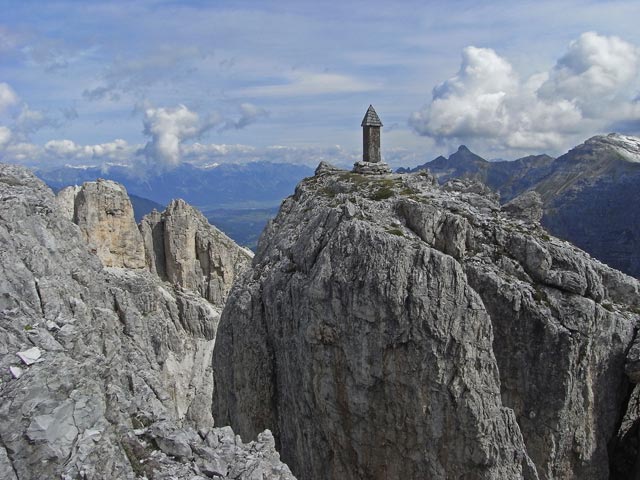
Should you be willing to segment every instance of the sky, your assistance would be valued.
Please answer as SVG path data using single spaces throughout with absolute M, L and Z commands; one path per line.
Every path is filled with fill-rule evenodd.
M 536 153 L 560 154 L 591 136 L 614 131 L 640 135 L 640 3 L 636 1 L 376 1 L 137 1 L 117 2 L 0 0 L 0 160 L 42 167 L 61 165 L 129 164 L 140 171 L 163 171 L 185 162 L 204 164 L 266 160 L 314 165 L 323 160 L 345 166 L 361 157 L 361 120 L 369 104 L 373 104 L 382 121 L 382 155 L 392 166 L 413 166 L 454 151 L 460 143 L 488 159 L 513 159 Z

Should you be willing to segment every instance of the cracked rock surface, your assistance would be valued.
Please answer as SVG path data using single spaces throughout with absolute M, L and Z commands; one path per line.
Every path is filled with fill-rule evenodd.
M 140 227 L 144 241 L 147 264 L 150 270 L 166 281 L 196 292 L 213 304 L 223 305 L 233 283 L 239 273 L 249 267 L 253 253 L 239 246 L 223 233 L 208 222 L 202 213 L 182 200 L 173 200 L 162 213 L 154 211 L 143 218 Z
M 132 264 L 135 269 L 106 267 L 87 242 L 82 227 L 71 222 L 68 209 L 60 209 L 52 192 L 23 167 L 0 165 L 0 388 L 0 478 L 9 480 L 46 479 L 105 479 L 293 478 L 279 457 L 269 432 L 263 432 L 256 441 L 245 444 L 229 429 L 214 428 L 211 406 L 213 388 L 211 359 L 221 304 L 214 305 L 197 292 L 164 282 L 155 274 Z M 109 231 L 117 245 L 117 230 Z M 76 204 L 83 190 L 73 193 Z
M 94 182 L 87 182 L 81 186 L 71 186 L 64 189 L 57 195 L 57 201 L 64 216 L 78 225 L 86 242 L 101 260 L 105 267 L 145 268 L 145 256 L 142 238 L 134 219 L 133 210 L 130 200 L 124 187 L 116 182 L 109 180 L 100 179 Z
M 616 468 L 618 447 L 629 447 L 623 457 L 634 466 L 633 442 L 623 442 L 618 428 L 626 413 L 632 426 L 638 419 L 627 412 L 631 390 L 629 376 L 637 379 L 638 359 L 626 359 L 640 316 L 640 282 L 602 264 L 570 244 L 549 236 L 539 224 L 539 201 L 532 194 L 502 210 L 495 195 L 478 183 L 454 180 L 440 187 L 429 173 L 366 176 L 323 166 L 314 177 L 303 181 L 263 232 L 253 266 L 234 286 L 222 314 L 213 359 L 215 383 L 214 415 L 218 422 L 228 423 L 244 438 L 253 438 L 266 427 L 273 431 L 282 456 L 299 478 L 367 479 L 402 478 L 527 479 L 607 479 Z

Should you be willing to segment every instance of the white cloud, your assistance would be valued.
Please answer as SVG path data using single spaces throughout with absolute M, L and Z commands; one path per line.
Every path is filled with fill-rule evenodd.
M 640 106 L 632 100 L 639 80 L 640 51 L 634 46 L 616 37 L 606 37 L 588 31 L 570 44 L 568 51 L 551 70 L 522 80 L 513 69 L 509 62 L 490 49 L 471 47 L 464 48 L 460 72 L 434 89 L 431 103 L 411 115 L 409 122 L 419 134 L 442 140 L 479 140 L 489 147 L 531 150 L 557 149 L 569 146 L 577 138 L 608 127 L 611 123 L 640 117 Z
M 6 110 L 11 106 L 18 102 L 18 97 L 14 90 L 6 83 L 2 82 L 0 85 L 0 114 Z
M 8 110 L 8 116 L 5 118 L 11 118 L 14 141 L 18 139 L 25 142 L 30 134 L 45 127 L 60 127 L 60 122 L 40 111 L 31 109 L 27 103 L 23 102 L 9 84 L 0 82 L 0 115 Z M 13 105 L 17 107 L 10 110 Z
M 17 143 L 9 143 L 3 153 L 3 160 L 5 159 L 15 161 L 21 163 L 34 163 L 39 159 L 41 148 L 33 144 L 25 142 L 21 142 Z
M 581 35 L 578 40 L 571 42 L 568 52 L 560 59 L 551 71 L 548 80 L 537 90 L 541 98 L 556 100 L 563 99 L 576 102 L 583 111 L 597 113 L 607 103 L 628 92 L 627 88 L 638 78 L 638 69 L 640 65 L 640 53 L 638 48 L 614 36 L 610 37 L 601 36 L 593 32 L 586 32 Z
M 213 115 L 204 121 L 201 121 L 199 115 L 182 104 L 175 108 L 146 108 L 144 119 L 144 134 L 151 136 L 151 140 L 145 145 L 143 152 L 146 158 L 150 163 L 162 168 L 177 166 L 181 160 L 181 146 L 184 141 L 197 138 L 212 127 L 220 124 L 221 120 L 218 115 Z
M 4 126 L 0 126 L 0 149 L 4 148 L 7 144 L 8 145 L 11 139 L 12 135 L 12 133 L 10 129 Z
M 128 144 L 125 140 L 119 139 L 106 143 L 90 145 L 79 145 L 72 141 L 67 139 L 61 140 L 51 140 L 44 145 L 44 152 L 47 156 L 67 160 L 80 160 L 85 161 L 90 160 L 129 161 L 135 153 L 136 147 Z
M 151 138 L 141 151 L 147 160 L 147 164 L 162 168 L 170 168 L 179 165 L 184 155 L 201 157 L 203 153 L 214 154 L 227 153 L 226 149 L 232 149 L 239 153 L 237 146 L 220 145 L 212 144 L 206 148 L 200 143 L 189 144 L 185 142 L 197 139 L 212 128 L 220 127 L 218 130 L 241 129 L 268 115 L 266 110 L 250 103 L 243 103 L 239 105 L 240 115 L 236 118 L 226 118 L 216 112 L 203 119 L 196 113 L 181 105 L 175 108 L 158 108 L 148 107 L 144 109 L 144 133 Z

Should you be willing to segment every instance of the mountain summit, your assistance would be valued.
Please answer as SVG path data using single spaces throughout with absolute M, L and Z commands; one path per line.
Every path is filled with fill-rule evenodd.
M 430 173 L 369 176 L 324 167 L 315 176 L 300 183 L 262 235 L 252 269 L 233 288 L 221 317 L 214 353 L 216 391 L 213 410 L 216 421 L 227 422 L 243 436 L 253 436 L 266 427 L 274 431 L 283 458 L 299 478 L 353 479 L 370 478 L 444 478 L 505 479 L 574 478 L 590 480 L 607 478 L 615 455 L 633 458 L 633 439 L 620 430 L 620 420 L 627 411 L 629 426 L 640 422 L 629 401 L 629 380 L 637 370 L 631 357 L 625 374 L 625 355 L 633 343 L 640 310 L 640 282 L 596 261 L 567 242 L 551 237 L 537 222 L 542 202 L 535 192 L 502 208 L 488 187 L 473 181 L 451 180 L 440 187 Z

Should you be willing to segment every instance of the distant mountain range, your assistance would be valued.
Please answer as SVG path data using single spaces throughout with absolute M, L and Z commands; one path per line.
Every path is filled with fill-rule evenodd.
M 441 156 L 429 162 L 412 169 L 398 169 L 399 173 L 428 169 L 443 183 L 452 178 L 475 178 L 500 193 L 503 203 L 528 190 L 535 190 L 541 195 L 544 205 L 543 225 L 553 234 L 566 239 L 613 267 L 640 278 L 640 160 L 640 138 L 617 134 L 595 136 L 556 159 L 545 155 L 530 156 L 513 161 L 490 162 L 473 153 L 463 145 L 447 159 Z
M 173 199 L 181 198 L 202 210 L 209 220 L 241 245 L 255 248 L 259 235 L 269 218 L 274 216 L 281 201 L 293 192 L 297 183 L 305 177 L 313 174 L 313 169 L 307 166 L 282 163 L 255 162 L 244 164 L 225 164 L 203 169 L 186 163 L 172 170 L 142 177 L 136 176 L 130 168 L 119 166 L 112 166 L 107 169 L 99 167 L 74 167 L 70 166 L 39 170 L 35 173 L 55 190 L 71 185 L 77 185 L 100 178 L 110 179 L 124 184 L 132 200 L 137 220 L 154 208 L 161 210 Z

